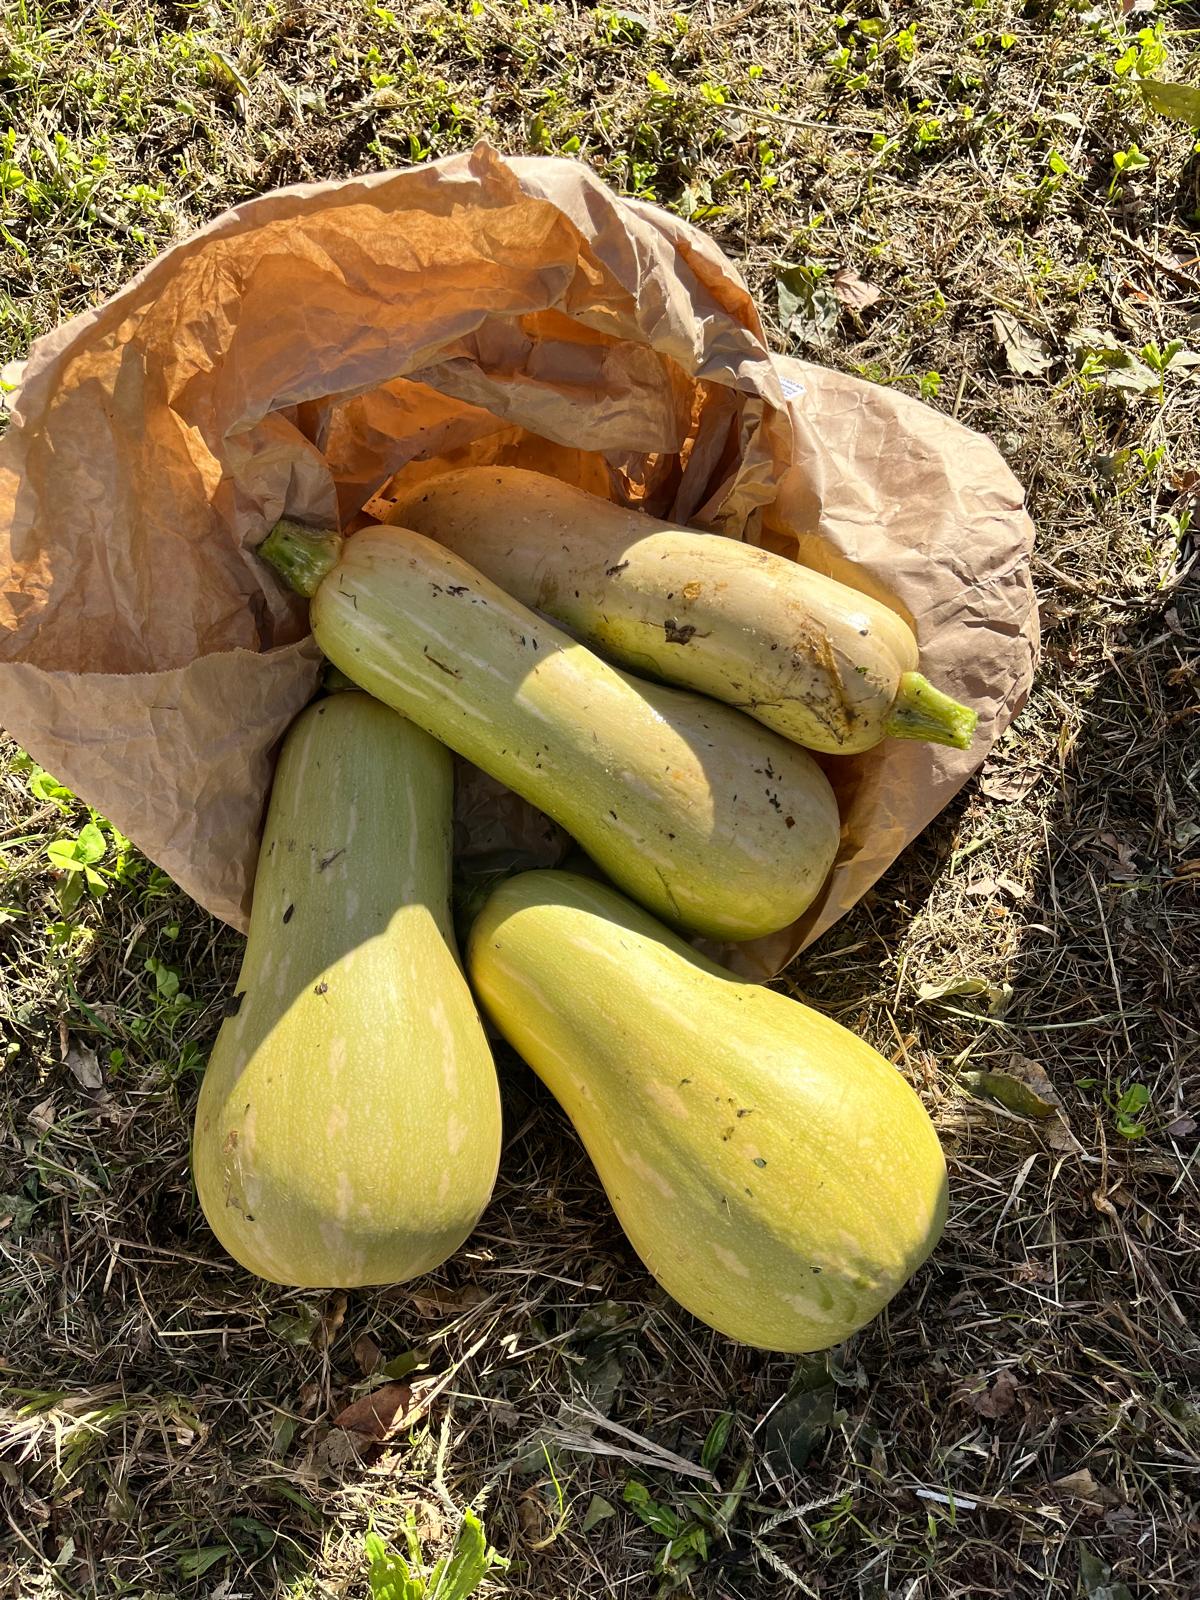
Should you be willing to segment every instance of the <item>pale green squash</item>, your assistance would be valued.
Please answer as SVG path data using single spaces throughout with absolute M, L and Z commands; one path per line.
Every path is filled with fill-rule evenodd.
M 898 613 L 856 589 L 778 555 L 736 540 L 680 527 L 523 468 L 482 466 L 458 470 L 418 485 L 399 496 L 386 520 L 436 538 L 528 606 L 553 615 L 579 636 L 630 669 L 704 692 L 741 709 L 796 743 L 824 752 L 847 754 L 866 750 L 888 736 L 969 747 L 977 715 L 933 687 L 918 671 L 917 639 Z
M 232 1011 L 221 1029 L 199 1093 L 192 1163 L 201 1206 L 220 1242 L 244 1267 L 276 1283 L 316 1287 L 393 1283 L 433 1269 L 464 1241 L 490 1197 L 498 1167 L 501 1121 L 497 1080 L 486 1039 L 455 953 L 449 910 L 452 782 L 451 754 L 393 711 L 358 692 L 330 695 L 307 708 L 289 729 L 278 764 L 260 854 L 249 934 Z
M 260 548 L 299 589 L 312 594 L 311 623 L 319 647 L 347 676 L 553 817 L 617 883 L 671 922 L 714 938 L 745 941 L 789 926 L 821 889 L 838 848 L 841 824 L 831 786 L 810 755 L 740 713 L 697 695 L 640 681 L 616 669 L 514 600 L 454 554 L 421 535 L 381 525 L 364 528 L 346 541 L 322 540 L 284 522 Z
M 471 930 L 467 960 L 472 986 L 493 1021 L 554 1094 L 581 1137 L 632 1245 L 664 1288 L 694 1315 L 735 1340 L 779 1351 L 806 1352 L 838 1343 L 873 1318 L 928 1256 L 943 1230 L 947 1196 L 945 1163 L 935 1131 L 917 1096 L 897 1070 L 841 1025 L 784 995 L 737 979 L 706 959 L 607 886 L 570 873 L 541 871 L 513 877 L 494 891 Z

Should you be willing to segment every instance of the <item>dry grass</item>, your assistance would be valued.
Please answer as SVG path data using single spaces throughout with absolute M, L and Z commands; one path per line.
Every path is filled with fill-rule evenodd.
M 324 1298 L 266 1290 L 226 1261 L 207 1233 L 190 1188 L 186 1141 L 200 1068 L 218 1021 L 238 943 L 135 857 L 102 902 L 61 917 L 44 846 L 79 829 L 87 814 L 35 798 L 12 752 L 0 788 L 3 1102 L 0 1153 L 4 1418 L 0 1447 L 0 1585 L 23 1597 L 364 1595 L 367 1521 L 395 1540 L 410 1508 L 432 1558 L 473 1503 L 510 1566 L 493 1590 L 542 1600 L 654 1594 L 664 1538 L 622 1502 L 629 1481 L 709 1539 L 677 1581 L 714 1600 L 806 1593 L 840 1597 L 1143 1595 L 1195 1600 L 1200 1566 L 1196 1143 L 1200 946 L 1200 601 L 1188 578 L 1200 462 L 1200 385 L 1176 365 L 1159 392 L 1129 393 L 1078 374 L 1073 331 L 1098 328 L 1125 351 L 1200 339 L 1200 167 L 1187 129 L 1151 113 L 1117 63 L 1138 29 L 1158 27 L 1169 54 L 1158 76 L 1196 79 L 1196 9 L 938 2 L 916 16 L 808 0 L 687 9 L 422 5 L 404 16 L 365 7 L 10 3 L 0 24 L 0 86 L 14 130 L 0 193 L 0 328 L 8 355 L 109 289 L 177 233 L 262 188 L 460 150 L 482 132 L 506 150 L 575 150 L 613 183 L 695 216 L 739 262 L 769 312 L 780 265 L 855 269 L 882 290 L 878 303 L 806 342 L 807 354 L 926 395 L 995 439 L 1031 492 L 1047 642 L 1034 700 L 971 788 L 787 980 L 886 1050 L 920 1087 L 945 1139 L 954 1213 L 937 1258 L 880 1321 L 826 1361 L 794 1363 L 729 1346 L 662 1299 L 626 1247 L 580 1149 L 525 1068 L 505 1063 L 507 1142 L 499 1191 L 469 1248 L 416 1288 Z M 361 1453 L 330 1422 L 380 1365 L 413 1353 L 411 1427 Z M 974 1073 L 1016 1069 L 1059 1095 L 1065 1120 L 1036 1121 L 989 1100 Z M 1037 339 L 1038 374 L 1012 373 L 992 336 L 998 309 Z M 733 1418 L 713 1485 L 685 1472 L 722 1414 Z M 1114 183 L 1113 152 L 1137 146 L 1149 164 Z

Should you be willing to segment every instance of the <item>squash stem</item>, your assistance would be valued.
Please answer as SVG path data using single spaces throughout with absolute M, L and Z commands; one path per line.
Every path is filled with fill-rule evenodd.
M 281 519 L 258 548 L 257 553 L 277 570 L 290 588 L 307 597 L 312 596 L 327 573 L 339 559 L 343 543 L 342 537 L 331 530 L 315 531 L 288 519 Z
M 970 747 L 978 719 L 978 713 L 935 688 L 920 672 L 906 672 L 901 677 L 898 693 L 884 726 L 885 734 L 892 737 L 933 742 L 964 750 Z

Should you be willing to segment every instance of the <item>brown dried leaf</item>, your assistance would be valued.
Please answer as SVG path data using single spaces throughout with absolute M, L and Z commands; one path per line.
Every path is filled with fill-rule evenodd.
M 333 1419 L 333 1426 L 375 1442 L 382 1442 L 395 1431 L 411 1426 L 424 1415 L 428 1405 L 427 1390 L 417 1392 L 407 1383 L 389 1382 L 371 1391 L 346 1407 Z
M 1027 892 L 1025 886 L 1007 875 L 1000 874 L 974 881 L 965 888 L 964 894 L 968 896 L 983 897 L 994 897 L 1000 895 L 1006 895 L 1013 899 L 1023 899 Z
M 880 299 L 882 292 L 878 287 L 863 280 L 852 267 L 844 266 L 835 273 L 833 280 L 833 292 L 839 302 L 849 308 L 860 312 L 868 308 Z
M 1060 1111 L 1063 1103 L 1050 1078 L 1040 1062 L 1019 1053 L 1013 1053 L 1008 1058 L 1007 1071 L 1010 1076 L 1024 1084 L 1045 1103 Z
M 987 1388 L 971 1395 L 970 1402 L 974 1410 L 981 1416 L 991 1419 L 999 1419 L 1011 1413 L 1016 1403 L 1018 1385 L 1009 1369 L 1000 1369 Z
M 39 1134 L 45 1134 L 53 1127 L 56 1119 L 56 1110 L 53 1095 L 36 1104 L 28 1114 L 29 1125 Z
M 68 1044 L 65 1055 L 65 1064 L 78 1083 L 87 1090 L 99 1090 L 103 1085 L 103 1075 L 99 1067 L 96 1051 L 92 1048 L 73 1038 Z
M 1111 1489 L 1097 1481 L 1089 1469 L 1083 1468 L 1052 1481 L 1052 1487 L 1067 1497 L 1100 1507 L 1108 1507 L 1118 1504 L 1120 1497 Z
M 320 1324 L 314 1331 L 312 1341 L 315 1347 L 327 1349 L 331 1347 L 345 1319 L 347 1304 L 347 1297 L 343 1292 L 333 1296 L 321 1316 Z
M 1015 803 L 1025 798 L 1039 782 L 1044 769 L 1040 765 L 1024 764 L 1009 764 L 995 758 L 990 758 L 983 766 L 980 782 L 980 790 L 990 798 L 1007 803 Z
M 364 1448 L 370 1448 L 370 1441 L 356 1434 L 342 1431 L 331 1431 L 319 1441 L 313 1456 L 313 1466 L 319 1477 L 339 1477 L 348 1468 L 362 1467 Z
M 457 1290 L 443 1290 L 433 1287 L 419 1291 L 403 1291 L 408 1302 L 418 1313 L 426 1317 L 453 1316 L 474 1308 L 483 1303 L 489 1296 L 479 1285 L 468 1284 Z
M 1119 871 L 1109 873 L 1113 877 L 1122 876 L 1136 879 L 1139 875 L 1132 848 L 1129 843 L 1110 831 L 1103 831 L 1097 835 L 1098 841 L 1110 849 L 1116 857 L 1119 864 Z
M 369 1376 L 376 1371 L 382 1360 L 383 1350 L 369 1334 L 362 1334 L 354 1341 L 352 1349 L 355 1360 L 364 1376 Z
M 523 1540 L 532 1550 L 540 1549 L 546 1541 L 546 1536 L 553 1525 L 548 1509 L 538 1498 L 535 1491 L 527 1490 L 517 1502 L 517 1512 Z
M 1027 330 L 1009 312 L 997 311 L 992 314 L 993 335 L 1004 354 L 1010 371 L 1017 376 L 1040 376 L 1054 364 L 1054 356 L 1045 342 Z

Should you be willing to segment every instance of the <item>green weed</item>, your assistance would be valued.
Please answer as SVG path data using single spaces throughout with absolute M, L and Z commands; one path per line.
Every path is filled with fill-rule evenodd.
M 508 1562 L 488 1546 L 482 1523 L 471 1510 L 465 1512 L 451 1551 L 426 1572 L 422 1568 L 422 1555 L 414 1514 L 410 1509 L 404 1528 L 406 1555 L 395 1551 L 374 1531 L 365 1536 L 364 1549 L 368 1562 L 368 1580 L 372 1600 L 468 1600 L 491 1570 L 507 1568 Z

